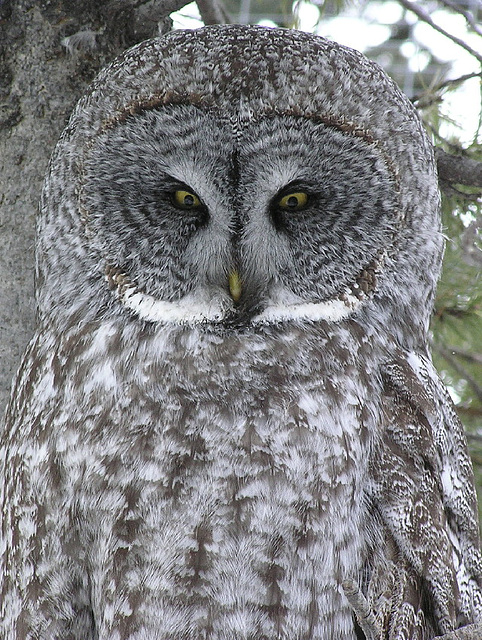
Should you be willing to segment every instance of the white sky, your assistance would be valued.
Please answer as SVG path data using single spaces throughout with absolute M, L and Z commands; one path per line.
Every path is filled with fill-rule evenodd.
M 399 21 L 404 11 L 396 1 L 356 3 L 340 17 L 323 19 L 317 25 L 320 14 L 318 7 L 304 0 L 299 0 L 295 2 L 298 19 L 298 29 L 316 33 L 363 52 L 371 47 L 384 44 L 390 34 L 390 25 Z M 401 48 L 401 54 L 406 57 L 409 69 L 415 73 L 425 67 L 428 61 L 426 53 L 420 49 L 419 44 L 431 51 L 438 60 L 452 64 L 449 78 L 455 78 L 481 69 L 477 62 L 470 54 L 447 38 L 424 23 L 419 22 L 414 28 L 414 33 L 417 43 L 407 41 Z M 465 146 L 471 143 L 477 130 L 481 99 L 481 83 L 478 77 L 461 84 L 456 90 L 444 94 L 442 113 L 455 124 L 443 123 L 439 129 L 443 137 L 456 136 Z M 441 9 L 430 14 L 433 21 L 450 33 L 457 36 L 482 53 L 482 37 L 469 32 L 464 18 Z M 175 28 L 196 28 L 202 25 L 199 16 L 197 6 L 194 2 L 172 15 Z M 408 12 L 406 16 L 408 20 L 417 21 L 417 16 Z M 267 21 L 262 22 L 267 26 L 275 26 Z

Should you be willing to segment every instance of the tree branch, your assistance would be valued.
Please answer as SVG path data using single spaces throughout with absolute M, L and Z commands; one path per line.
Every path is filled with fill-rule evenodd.
M 436 102 L 439 102 L 443 99 L 439 92 L 446 88 L 458 85 L 470 79 L 477 77 L 482 77 L 482 72 L 473 72 L 461 76 L 457 78 L 448 79 L 434 86 L 427 89 L 424 93 L 413 96 L 410 100 L 420 109 L 425 108 Z
M 468 441 L 470 441 L 482 443 L 482 435 L 474 433 L 469 432 L 465 432 L 465 436 Z
M 403 7 L 412 12 L 421 20 L 446 37 L 450 39 L 450 40 L 466 50 L 480 62 L 482 63 L 482 55 L 473 49 L 462 40 L 446 31 L 434 22 L 428 13 L 414 2 L 407 0 L 397 0 Z
M 451 346 L 450 349 L 452 353 L 469 362 L 482 365 L 482 354 L 476 353 L 471 353 L 457 347 Z
M 139 3 L 136 7 L 134 13 L 134 22 L 133 29 L 136 34 L 141 39 L 144 33 L 148 33 L 153 31 L 153 25 L 158 31 L 161 24 L 167 20 L 172 12 L 177 11 L 187 4 L 187 0 L 150 0 Z M 172 21 L 166 30 L 169 31 L 172 26 Z
M 189 0 L 110 0 L 100 7 L 106 23 L 105 33 L 103 37 L 109 39 L 117 38 L 123 49 L 144 40 L 159 35 L 159 26 L 165 21 L 169 22 L 169 15 L 185 6 Z M 164 31 L 169 31 L 169 25 Z
M 220 0 L 196 0 L 201 17 L 201 18 L 205 25 L 220 24 L 225 24 L 230 22 L 229 16 Z
M 435 156 L 440 180 L 451 184 L 460 184 L 473 187 L 482 188 L 482 163 L 464 156 L 457 156 L 447 153 L 440 148 L 435 148 Z
M 482 35 L 482 30 L 479 25 L 477 25 L 472 14 L 466 11 L 456 3 L 449 0 L 440 0 L 441 4 L 451 9 L 455 12 L 463 16 L 466 20 L 468 24 L 477 34 Z
M 440 354 L 461 377 L 465 379 L 472 388 L 479 401 L 482 402 L 482 389 L 474 377 L 469 374 L 465 368 L 452 355 L 449 350 L 444 347 L 440 345 L 435 345 L 435 348 Z
M 478 243 L 478 235 L 479 231 L 482 227 L 482 216 L 480 213 L 463 232 L 461 238 L 461 247 L 464 261 L 471 266 L 482 267 L 482 252 Z M 482 363 L 482 358 L 480 362 Z

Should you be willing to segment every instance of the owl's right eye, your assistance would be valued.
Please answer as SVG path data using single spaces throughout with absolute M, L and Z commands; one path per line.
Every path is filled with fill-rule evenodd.
M 198 196 L 194 193 L 183 189 L 180 189 L 175 191 L 172 195 L 173 202 L 175 206 L 181 209 L 186 210 L 191 210 L 196 209 L 202 206 L 202 204 Z

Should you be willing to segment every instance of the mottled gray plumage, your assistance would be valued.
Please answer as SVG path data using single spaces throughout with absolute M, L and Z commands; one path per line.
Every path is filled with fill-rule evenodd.
M 472 473 L 462 429 L 427 352 L 427 331 L 442 254 L 438 191 L 431 146 L 410 103 L 380 69 L 357 52 L 307 34 L 254 27 L 224 26 L 175 32 L 133 48 L 103 71 L 76 109 L 54 153 L 44 188 L 38 231 L 38 327 L 16 381 L 2 439 L 1 638 L 77 640 L 358 640 L 364 637 L 349 603 L 353 591 L 362 596 L 380 640 L 426 640 L 482 618 L 482 570 Z

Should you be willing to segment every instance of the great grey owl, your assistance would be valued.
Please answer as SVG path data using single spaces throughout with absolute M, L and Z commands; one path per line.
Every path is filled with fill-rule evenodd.
M 42 198 L 37 247 L 38 330 L 27 351 L 14 388 L 2 441 L 2 639 L 60 640 L 424 640 L 482 619 L 482 570 L 472 472 L 460 423 L 429 358 L 426 335 L 442 253 L 438 189 L 431 146 L 409 101 L 377 66 L 355 51 L 304 33 L 259 27 L 223 26 L 176 32 L 135 46 L 102 72 L 77 107 L 53 155 Z M 361 600 L 368 622 L 352 604 Z

